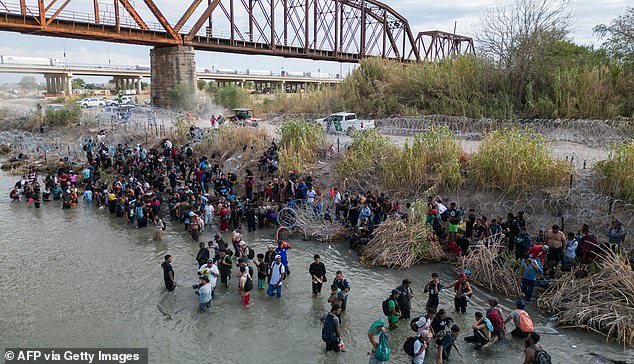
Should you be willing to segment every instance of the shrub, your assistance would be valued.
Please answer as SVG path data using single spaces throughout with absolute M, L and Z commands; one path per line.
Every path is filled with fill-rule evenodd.
M 270 137 L 266 130 L 258 128 L 254 128 L 240 127 L 232 125 L 223 125 L 216 135 L 209 135 L 200 143 L 195 146 L 196 150 L 204 154 L 216 154 L 220 160 L 224 160 L 242 152 L 242 160 L 249 160 L 255 158 L 260 158 L 270 141 Z
M 573 171 L 571 164 L 560 160 L 556 160 L 551 157 L 546 142 L 542 136 L 535 133 L 531 130 L 521 129 L 501 129 L 490 132 L 482 142 L 478 150 L 471 159 L 469 165 L 469 174 L 472 180 L 481 187 L 499 189 L 508 193 L 515 194 L 525 193 L 538 188 L 562 187 Z
M 316 123 L 304 120 L 288 120 L 282 124 L 279 131 L 281 136 L 279 155 L 280 171 L 298 170 L 302 170 L 306 163 L 313 163 L 317 161 L 320 152 L 324 147 L 326 139 L 326 135 L 322 126 Z
M 82 113 L 81 107 L 77 104 L 65 106 L 59 109 L 55 109 L 47 108 L 45 114 L 46 119 L 46 123 L 51 126 L 66 126 L 70 124 L 74 124 L 79 123 Z
M 422 192 L 438 181 L 445 189 L 452 189 L 462 184 L 462 178 L 460 174 L 460 158 L 461 150 L 451 131 L 445 126 L 432 126 L 429 131 L 415 135 L 412 143 L 407 143 L 401 148 L 397 147 L 386 137 L 381 135 L 375 130 L 362 133 L 355 139 L 344 155 L 338 166 L 338 171 L 341 176 L 357 183 L 362 188 L 375 188 L 377 183 L 382 188 L 391 192 L 400 192 L 408 194 L 414 194 Z
M 600 186 L 605 192 L 613 193 L 634 203 L 634 141 L 624 142 L 624 143 L 612 146 L 608 159 L 597 163 L 596 167 L 602 175 Z
M 219 88 L 217 90 L 215 93 L 215 101 L 220 105 L 226 108 L 231 109 L 242 107 L 249 101 L 249 96 L 247 92 L 242 89 L 232 85 Z
M 176 86 L 170 93 L 171 101 L 171 106 L 176 109 L 180 110 L 189 111 L 196 111 L 197 106 L 196 90 L 194 86 L 183 84 L 181 84 Z

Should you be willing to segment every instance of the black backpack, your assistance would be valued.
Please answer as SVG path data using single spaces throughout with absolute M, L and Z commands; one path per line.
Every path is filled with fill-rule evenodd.
M 253 281 L 251 277 L 249 276 L 248 275 L 245 283 L 244 286 L 244 291 L 246 292 L 250 292 L 253 288 Z
M 325 319 L 324 322 L 324 326 L 322 329 L 322 340 L 327 343 L 331 343 L 336 341 L 337 339 L 335 327 L 334 322 L 333 315 L 329 313 Z
M 249 260 L 253 260 L 255 257 L 255 251 L 251 248 L 247 246 L 248 252 L 248 254 L 247 255 Z
M 412 336 L 413 337 L 408 337 L 404 343 L 403 348 L 403 349 L 407 355 L 413 358 L 415 355 L 414 349 L 414 345 L 417 340 L 419 340 L 419 338 L 417 335 L 416 337 Z
M 389 301 L 393 299 L 389 298 L 385 300 L 384 300 L 382 304 L 382 309 L 385 316 L 389 316 L 391 313 L 389 309 Z
M 414 332 L 418 332 L 418 327 L 417 323 L 420 319 L 424 318 L 426 320 L 426 324 L 427 323 L 429 319 L 427 317 L 423 316 L 420 316 L 415 318 L 410 321 L 410 327 Z
M 545 351 L 540 349 L 538 351 L 537 349 L 534 358 L 534 363 L 537 364 L 552 364 L 551 358 L 549 354 Z

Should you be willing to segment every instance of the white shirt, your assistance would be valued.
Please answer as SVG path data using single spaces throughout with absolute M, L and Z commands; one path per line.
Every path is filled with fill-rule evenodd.
M 334 203 L 337 204 L 341 203 L 341 194 L 338 192 L 336 192 L 334 198 Z
M 207 277 L 209 278 L 211 287 L 215 288 L 217 284 L 217 278 L 219 275 L 219 270 L 216 264 L 213 264 L 211 268 L 209 268 L 207 264 L 205 264 L 200 267 L 199 272 L 206 268 L 208 268 Z
M 446 210 L 447 212 L 447 207 L 441 203 L 439 201 L 437 204 L 438 209 L 438 213 L 441 214 L 443 214 Z
M 417 356 L 416 355 L 421 349 L 422 348 L 424 344 L 420 340 L 416 340 L 414 343 L 413 347 L 414 351 L 414 357 L 412 360 L 414 364 L 423 364 L 425 358 L 426 350 L 423 350 L 422 353 Z
M 280 285 L 280 287 L 282 283 L 282 279 L 281 274 L 285 273 L 285 268 L 283 264 L 281 263 L 274 262 L 271 267 L 271 271 L 270 284 L 276 285 Z
M 206 214 L 210 216 L 213 215 L 214 209 L 214 208 L 211 204 L 207 204 L 205 207 Z

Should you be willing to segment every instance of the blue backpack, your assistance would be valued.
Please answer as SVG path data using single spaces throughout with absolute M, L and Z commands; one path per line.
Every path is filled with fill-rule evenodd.
M 327 343 L 331 343 L 337 341 L 336 331 L 334 321 L 333 315 L 329 313 L 324 321 L 324 326 L 322 329 L 322 340 Z

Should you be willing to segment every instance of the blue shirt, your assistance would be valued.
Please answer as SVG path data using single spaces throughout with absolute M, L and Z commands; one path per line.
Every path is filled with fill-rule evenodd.
M 346 289 L 344 288 L 350 289 L 350 285 L 348 280 L 345 277 L 344 279 L 340 281 L 335 277 L 333 283 L 333 284 L 337 285 L 338 288 L 342 290 Z
M 448 360 L 449 357 L 453 346 L 455 341 L 455 338 L 449 333 L 447 333 L 444 337 L 441 344 L 444 350 L 442 355 L 444 360 Z
M 526 260 L 522 260 L 523 274 L 523 278 L 529 280 L 536 280 L 537 272 L 534 266 L 530 263 L 526 263 Z
M 277 248 L 276 251 L 277 254 L 281 256 L 281 261 L 284 266 L 288 265 L 287 253 L 287 249 L 285 248 Z
M 90 202 L 92 201 L 93 194 L 91 190 L 86 190 L 83 195 L 84 196 L 84 200 L 89 203 Z

